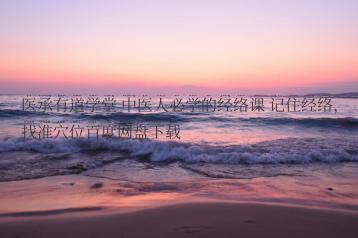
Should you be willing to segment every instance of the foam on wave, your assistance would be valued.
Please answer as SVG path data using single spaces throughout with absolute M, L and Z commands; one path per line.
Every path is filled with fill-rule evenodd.
M 196 163 L 200 162 L 211 163 L 238 164 L 289 164 L 293 163 L 330 162 L 358 161 L 358 139 L 352 139 L 346 140 L 342 139 L 296 138 L 290 138 L 263 142 L 250 145 L 241 145 L 221 146 L 205 145 L 164 141 L 165 142 L 147 140 L 143 141 L 135 140 L 106 139 L 92 140 L 41 140 L 41 141 L 17 139 L 8 139 L 0 142 L 0 152 L 10 152 L 23 151 L 46 154 L 62 153 L 115 152 L 124 152 L 133 157 L 144 157 L 153 162 L 167 162 L 182 161 L 186 163 Z

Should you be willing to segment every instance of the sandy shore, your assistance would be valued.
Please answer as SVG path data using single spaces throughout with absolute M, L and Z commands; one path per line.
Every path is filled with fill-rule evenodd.
M 96 212 L 92 211 L 64 211 L 62 215 L 57 212 L 41 214 L 21 214 L 16 217 L 1 217 L 0 222 L 0 233 L 2 238 L 13 237 L 74 237 L 78 238 L 87 237 L 93 238 L 106 237 L 200 237 L 310 237 L 322 237 L 326 238 L 333 237 L 358 237 L 358 213 L 292 207 L 271 205 L 226 203 L 216 202 L 218 203 L 196 203 L 180 204 L 124 213 L 105 212 L 100 210 Z

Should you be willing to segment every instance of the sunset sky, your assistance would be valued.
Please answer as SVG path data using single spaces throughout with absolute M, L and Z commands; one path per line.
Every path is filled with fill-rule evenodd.
M 182 0 L 178 1 L 160 0 L 72 0 L 52 1 L 18 0 L 0 0 L 0 93 L 42 93 L 89 92 L 116 92 L 122 90 L 134 90 L 146 92 L 185 90 L 223 91 L 228 90 L 263 93 L 308 92 L 316 91 L 337 92 L 358 91 L 358 0 L 298 0 L 292 1 L 264 0 L 260 1 L 220 0 Z

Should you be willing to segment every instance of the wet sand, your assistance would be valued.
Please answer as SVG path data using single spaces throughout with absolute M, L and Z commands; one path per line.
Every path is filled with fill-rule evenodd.
M 182 189 L 170 183 L 161 182 L 158 191 L 158 183 L 136 183 L 77 175 L 70 175 L 0 183 L 0 238 L 53 237 L 99 238 L 108 237 L 240 237 L 358 237 L 358 212 L 354 190 L 345 183 L 346 188 L 340 183 L 332 184 L 331 180 L 322 176 L 316 187 L 301 178 L 262 178 L 247 180 L 206 180 L 182 182 L 181 186 L 194 189 Z M 294 193 L 289 193 L 290 188 L 295 188 Z
M 139 210 L 125 213 L 113 211 L 107 213 L 105 210 L 89 211 L 82 209 L 72 211 L 20 214 L 15 217 L 7 216 L 0 218 L 0 233 L 2 238 L 13 237 L 74 237 L 78 238 L 113 237 L 221 237 L 320 237 L 328 238 L 333 237 L 358 237 L 358 213 L 332 210 L 271 205 L 218 202 L 203 202 L 201 203 L 186 203 Z

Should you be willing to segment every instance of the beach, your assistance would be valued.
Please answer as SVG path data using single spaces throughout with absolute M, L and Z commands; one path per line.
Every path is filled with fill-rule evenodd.
M 358 233 L 358 213 L 343 212 L 272 205 L 211 202 L 209 203 L 188 203 L 140 210 L 133 212 L 122 213 L 99 211 L 85 211 L 72 213 L 38 215 L 34 214 L 20 217 L 14 221 L 0 222 L 1 237 L 75 237 L 79 238 L 86 237 L 183 237 L 314 237 L 350 237 L 354 238 Z
M 177 189 L 173 183 L 154 190 L 156 186 L 147 184 L 142 187 L 132 186 L 123 182 L 78 175 L 65 175 L 20 181 L 0 182 L 2 193 L 0 200 L 0 229 L 1 237 L 118 237 L 355 237 L 358 233 L 358 210 L 354 199 L 350 200 L 345 199 L 346 203 L 340 204 L 338 197 L 342 198 L 349 196 L 333 190 L 342 190 L 346 183 L 328 188 L 322 186 L 321 191 L 304 191 L 303 187 L 296 187 L 295 190 L 301 190 L 301 197 L 286 193 L 295 186 L 286 179 L 283 183 L 282 178 L 272 179 L 251 179 L 238 182 L 225 180 L 205 181 L 198 183 L 189 182 L 185 185 L 196 189 L 190 191 Z M 331 194 L 324 198 L 324 194 Z M 292 180 L 297 184 L 297 179 Z

